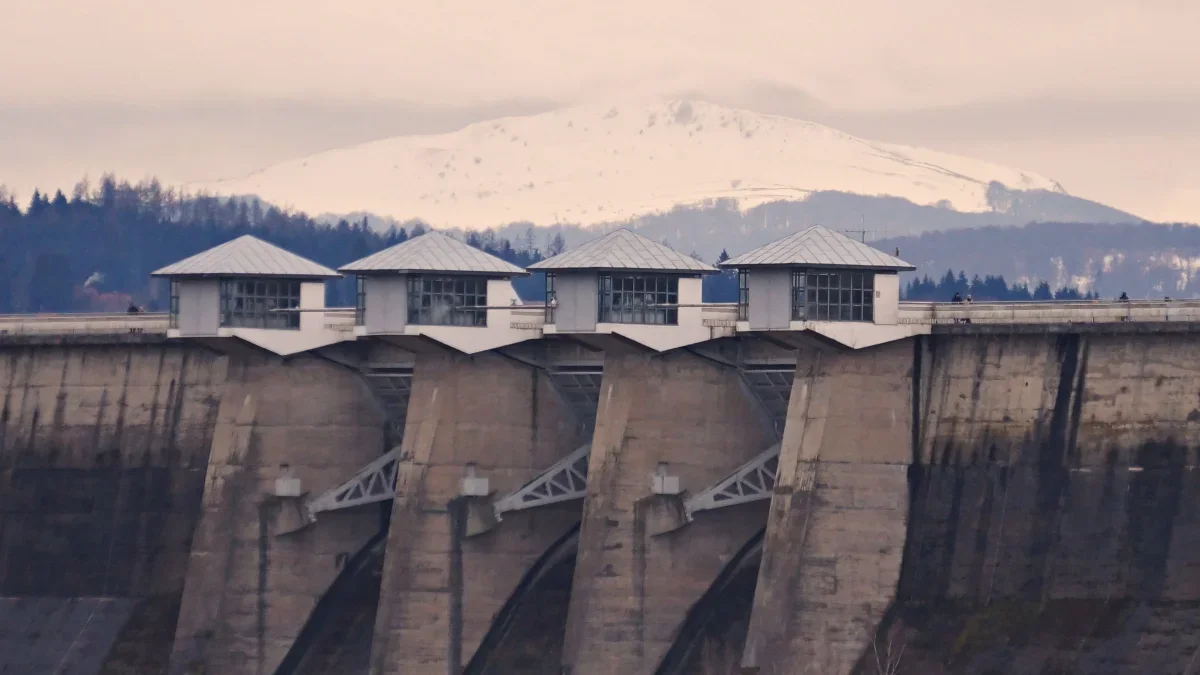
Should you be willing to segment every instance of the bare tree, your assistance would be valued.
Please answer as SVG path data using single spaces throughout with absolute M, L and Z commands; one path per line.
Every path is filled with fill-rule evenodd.
M 876 675 L 895 675 L 899 673 L 907 643 L 907 633 L 902 621 L 898 619 L 888 628 L 885 643 L 880 646 L 878 630 L 872 638 L 872 648 L 876 670 Z

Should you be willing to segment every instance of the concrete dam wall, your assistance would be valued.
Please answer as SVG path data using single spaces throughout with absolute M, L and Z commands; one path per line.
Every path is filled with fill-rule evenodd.
M 913 383 L 923 403 L 916 469 L 912 475 L 911 512 L 899 597 L 877 644 L 908 643 L 899 673 L 1091 673 L 1198 673 L 1196 610 L 1200 602 L 1200 496 L 1200 367 L 1192 335 L 1182 334 L 1067 334 L 1055 336 L 934 337 L 922 347 L 920 377 Z
M 51 646 L 61 657 L 5 666 L 67 663 L 62 673 L 504 673 L 891 674 L 1200 673 L 1200 544 L 1200 366 L 1187 325 L 1168 329 L 1122 326 L 1053 334 L 961 325 L 859 351 L 735 338 L 659 355 L 593 348 L 604 374 L 591 420 L 582 420 L 541 343 L 468 357 L 441 352 L 404 354 L 413 367 L 402 437 L 389 440 L 389 416 L 362 377 L 361 364 L 397 360 L 398 349 L 360 346 L 283 358 L 169 343 L 0 345 L 0 624 L 99 623 Z M 290 526 L 299 502 L 272 495 L 276 477 L 298 477 L 309 498 L 335 487 L 393 446 L 399 452 L 395 501 L 322 513 L 307 527 Z M 496 499 L 526 485 L 581 444 L 589 443 L 586 496 L 480 523 Z M 687 503 L 778 444 L 766 499 L 690 514 Z M 777 416 L 748 383 L 763 355 L 789 373 Z M 489 478 L 489 496 L 461 496 L 466 476 Z M 652 477 L 678 477 L 683 493 L 652 492 Z M 100 656 L 74 644 L 109 644 Z
M 154 672 L 164 667 L 172 642 L 225 375 L 225 360 L 206 350 L 163 344 L 0 347 L 0 550 L 0 595 L 10 598 L 2 612 L 8 625 L 32 631 L 27 642 L 0 655 L 10 672 L 56 672 L 35 669 L 48 663 L 39 655 L 52 653 L 51 666 L 72 667 L 70 648 L 78 636 L 105 641 L 114 648 L 85 655 L 84 660 L 113 673 Z M 85 610 L 78 621 L 71 620 L 77 606 L 96 603 L 88 598 L 111 598 L 124 612 Z

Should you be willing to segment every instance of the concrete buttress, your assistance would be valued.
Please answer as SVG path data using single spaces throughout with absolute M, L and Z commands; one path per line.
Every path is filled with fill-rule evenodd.
M 848 675 L 871 642 L 876 626 L 895 597 L 904 552 L 908 503 L 908 467 L 913 457 L 912 418 L 913 343 L 908 340 L 859 351 L 800 351 L 781 448 L 777 481 L 771 504 L 759 576 L 743 660 L 744 671 L 775 675 Z
M 580 520 L 578 502 L 508 513 L 497 527 L 479 536 L 466 537 L 466 519 L 469 508 L 490 508 L 485 499 L 460 497 L 460 484 L 471 464 L 477 478 L 487 478 L 492 496 L 503 495 L 519 487 L 581 444 L 583 429 L 542 371 L 495 353 L 472 356 L 421 354 L 416 361 L 386 551 L 369 671 L 376 675 L 395 673 L 414 674 L 459 673 L 472 657 L 494 620 L 531 565 Z
M 703 489 L 773 444 L 770 423 L 734 369 L 684 351 L 659 356 L 607 355 L 589 467 L 589 477 L 563 655 L 563 672 L 578 675 L 652 673 L 672 643 L 690 608 L 702 597 L 724 566 L 765 524 L 765 502 L 704 512 L 688 527 L 656 535 L 658 518 L 670 519 L 680 507 L 680 497 L 652 495 L 652 477 L 663 462 L 666 474 L 680 478 L 682 488 L 693 492 Z
M 209 458 L 201 512 L 191 550 L 180 615 L 169 671 L 173 675 L 208 673 L 262 675 L 272 673 L 296 637 L 315 604 L 347 562 L 382 526 L 379 509 L 369 507 L 325 514 L 315 526 L 278 537 L 276 520 L 297 506 L 272 495 L 275 479 L 287 472 L 301 481 L 303 491 L 317 494 L 336 485 L 383 452 L 383 418 L 363 380 L 348 369 L 314 356 L 302 356 L 285 360 L 266 357 L 230 357 Z

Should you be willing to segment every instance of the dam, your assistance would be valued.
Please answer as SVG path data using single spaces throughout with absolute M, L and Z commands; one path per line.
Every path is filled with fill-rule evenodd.
M 898 274 L 910 264 L 818 226 L 722 263 L 739 276 L 738 303 L 703 303 L 701 277 L 718 269 L 620 229 L 524 270 L 433 231 L 334 271 L 247 236 L 156 271 L 170 287 L 170 312 L 162 314 L 0 316 L 0 672 L 91 674 L 730 674 L 1200 673 L 1200 545 L 1200 356 L 1189 352 L 1200 330 L 1200 302 L 909 303 L 900 301 Z M 324 282 L 345 273 L 358 278 L 356 307 L 324 307 Z M 546 277 L 546 302 L 522 303 L 510 281 L 534 271 Z

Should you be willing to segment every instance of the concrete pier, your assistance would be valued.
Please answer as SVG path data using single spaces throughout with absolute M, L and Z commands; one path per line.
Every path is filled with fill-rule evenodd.
M 187 578 L 169 673 L 183 675 L 201 672 L 260 675 L 273 672 L 290 647 L 315 604 L 347 562 L 383 526 L 378 508 L 367 507 L 323 515 L 320 525 L 287 534 L 300 500 L 273 496 L 276 478 L 287 475 L 300 479 L 304 490 L 318 492 L 333 486 L 384 451 L 382 415 L 361 377 L 348 368 L 308 354 L 286 360 L 275 357 L 230 357 L 209 455 L 203 500 L 187 566 Z
M 417 358 L 398 475 L 371 660 L 371 673 L 457 673 L 471 660 L 497 614 L 516 589 L 526 570 L 579 520 L 581 504 L 575 502 L 511 513 L 491 531 L 468 538 L 468 519 L 491 509 L 491 499 L 462 497 L 462 483 L 472 465 L 475 477 L 488 479 L 490 492 L 499 497 L 516 489 L 583 443 L 584 427 L 542 370 L 491 352 L 474 357 L 424 354 Z
M 849 675 L 874 636 L 876 626 L 895 597 L 903 555 L 908 508 L 908 467 L 912 460 L 912 341 L 904 341 L 864 350 L 848 352 L 806 350 L 799 354 L 780 455 L 779 467 L 743 664 L 758 673 Z
M 766 502 L 704 513 L 688 528 L 655 536 L 670 521 L 681 517 L 681 497 L 651 494 L 652 478 L 663 462 L 666 473 L 679 478 L 683 488 L 703 489 L 773 443 L 770 422 L 732 368 L 684 351 L 661 356 L 625 355 L 607 357 L 589 468 L 589 479 L 563 657 L 563 671 L 574 675 L 612 673 L 652 673 L 670 646 L 690 607 L 703 595 L 725 565 L 765 523 Z

